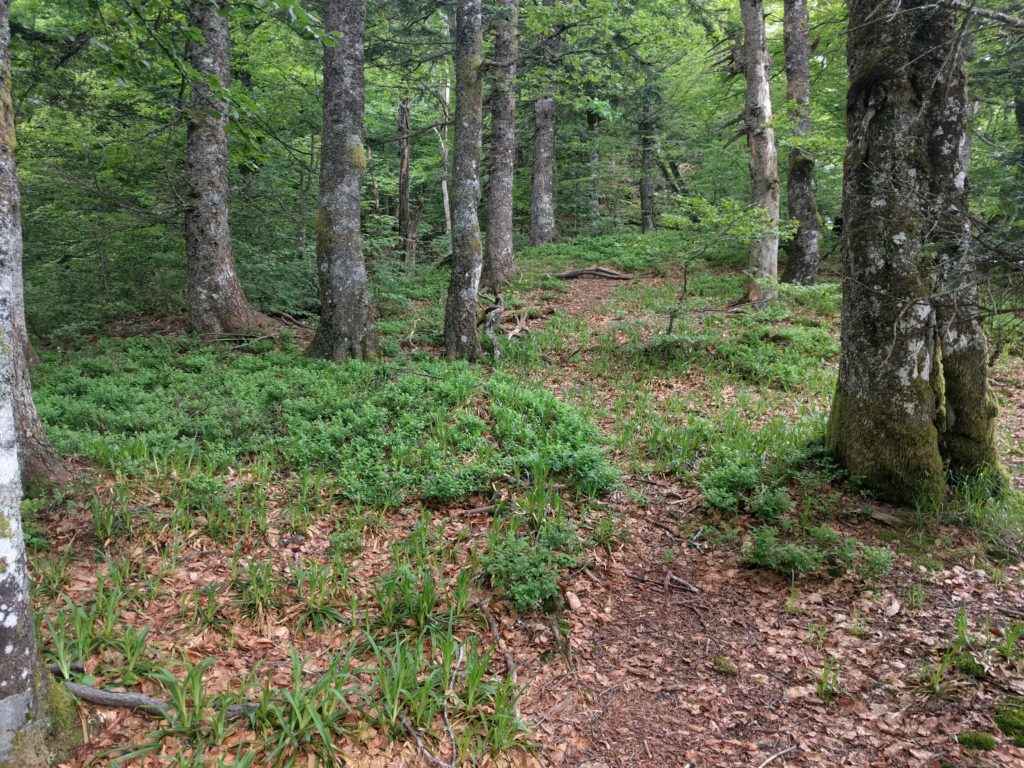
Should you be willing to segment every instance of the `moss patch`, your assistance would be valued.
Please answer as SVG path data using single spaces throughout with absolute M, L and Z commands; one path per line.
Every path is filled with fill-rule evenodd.
M 997 741 L 995 737 L 989 733 L 973 731 L 968 731 L 960 734 L 956 737 L 959 744 L 966 749 L 989 751 L 994 749 L 997 745 Z
M 1010 739 L 1015 746 L 1024 747 L 1024 699 L 1016 698 L 1007 698 L 996 704 L 994 719 L 1000 731 Z

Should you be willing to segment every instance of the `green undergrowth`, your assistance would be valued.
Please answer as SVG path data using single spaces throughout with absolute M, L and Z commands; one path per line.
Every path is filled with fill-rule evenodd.
M 338 365 L 304 358 L 293 345 L 268 343 L 246 354 L 180 337 L 105 341 L 88 351 L 49 355 L 34 374 L 38 407 L 60 451 L 80 454 L 110 470 L 137 475 L 169 461 L 217 469 L 256 455 L 270 456 L 284 468 L 319 466 L 328 470 L 343 497 L 368 504 L 397 506 L 410 497 L 444 501 L 487 491 L 494 480 L 518 475 L 539 456 L 579 492 L 591 496 L 609 491 L 617 475 L 603 454 L 600 434 L 590 421 L 540 387 L 464 365 L 439 362 L 426 356 L 398 359 L 387 363 Z

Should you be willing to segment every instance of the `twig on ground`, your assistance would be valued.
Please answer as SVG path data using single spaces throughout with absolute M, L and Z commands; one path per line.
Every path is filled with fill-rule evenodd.
M 793 745 L 770 756 L 757 766 L 757 768 L 764 768 L 776 759 L 798 748 L 797 745 Z
M 446 762 L 437 757 L 426 747 L 423 735 L 411 725 L 405 717 L 400 715 L 399 720 L 403 727 L 416 744 L 419 754 L 434 768 L 458 768 L 454 764 Z
M 174 709 L 170 703 L 141 693 L 108 691 L 69 681 L 64 681 L 65 688 L 75 697 L 85 702 L 103 707 L 129 709 L 153 716 L 159 717 Z M 245 717 L 258 706 L 253 702 L 246 702 L 229 706 L 226 717 L 230 720 L 237 720 Z
M 480 604 L 481 611 L 487 620 L 489 628 L 493 636 L 498 647 L 502 651 L 511 682 L 514 687 L 518 687 L 518 680 L 516 666 L 508 647 L 501 635 L 496 621 L 493 615 L 487 606 Z M 514 712 L 517 720 L 522 720 L 518 699 L 517 699 Z

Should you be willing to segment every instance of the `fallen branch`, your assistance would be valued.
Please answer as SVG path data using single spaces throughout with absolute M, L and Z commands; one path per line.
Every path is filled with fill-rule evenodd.
M 594 266 L 587 268 L 577 269 L 551 275 L 553 277 L 563 279 L 573 279 L 587 276 L 612 280 L 631 280 L 632 276 L 604 267 Z
M 68 691 L 79 700 L 102 707 L 128 709 L 156 717 L 161 717 L 174 709 L 169 702 L 139 693 L 110 691 L 65 680 L 63 684 Z M 244 702 L 228 707 L 226 714 L 228 720 L 238 720 L 246 717 L 259 706 L 253 702 Z

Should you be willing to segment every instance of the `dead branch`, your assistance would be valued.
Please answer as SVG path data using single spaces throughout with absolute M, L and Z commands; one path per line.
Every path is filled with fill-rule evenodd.
M 776 759 L 798 748 L 796 744 L 788 748 L 775 753 L 758 765 L 757 768 L 764 768 Z
M 588 268 L 577 269 L 551 275 L 549 276 L 562 279 L 575 279 L 581 277 L 593 277 L 612 280 L 631 280 L 633 276 L 607 268 L 596 265 Z
M 161 717 L 174 708 L 168 702 L 139 693 L 110 691 L 64 680 L 64 687 L 74 696 L 82 701 L 102 707 L 130 709 L 152 716 Z M 252 701 L 229 706 L 226 717 L 230 720 L 242 719 L 258 706 Z

